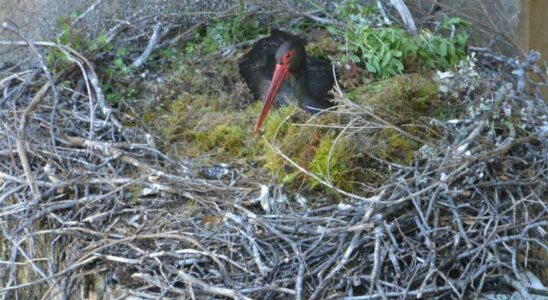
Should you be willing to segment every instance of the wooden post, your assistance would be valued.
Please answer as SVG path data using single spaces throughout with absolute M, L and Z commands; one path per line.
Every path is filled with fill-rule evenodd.
M 548 61 L 548 0 L 521 0 L 521 10 L 519 35 L 520 37 L 520 46 L 526 53 L 530 50 L 539 50 L 542 55 L 538 65 L 544 66 L 546 61 Z M 536 275 L 540 277 L 545 285 L 548 280 L 548 269 L 540 263 L 532 263 L 532 269 L 536 271 Z M 532 256 L 540 262 L 545 261 L 548 257 L 548 251 L 541 247 L 534 249 Z M 546 103 L 548 100 L 548 87 L 541 87 L 542 96 Z
M 531 50 L 538 50 L 542 55 L 538 65 L 544 66 L 544 62 L 548 61 L 548 0 L 521 0 L 520 33 L 520 46 L 525 52 L 529 52 Z M 543 99 L 548 102 L 548 87 L 543 87 L 542 90 Z

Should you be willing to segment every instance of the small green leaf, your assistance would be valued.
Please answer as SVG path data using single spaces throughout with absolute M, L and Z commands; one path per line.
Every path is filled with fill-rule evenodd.
M 356 55 L 355 54 L 351 54 L 350 56 L 349 54 L 349 60 L 356 63 L 360 62 L 360 58 Z
M 442 57 L 445 57 L 447 54 L 447 44 L 446 42 L 442 42 L 440 45 L 440 49 L 439 47 L 438 52 Z
M 113 63 L 114 66 L 119 68 L 123 68 L 124 67 L 124 63 L 122 59 L 120 58 L 118 58 L 114 60 Z
M 396 65 L 396 68 L 398 72 L 402 72 L 404 69 L 404 67 L 401 61 L 397 59 L 395 59 L 393 60 L 395 67 Z
M 392 58 L 391 53 L 389 52 L 387 52 L 385 56 L 383 58 L 381 65 L 381 66 L 385 67 L 384 66 L 388 65 L 388 64 Z
M 391 52 L 390 52 L 393 57 L 398 57 L 398 58 L 402 56 L 402 52 L 398 50 L 391 50 Z
M 123 47 L 119 48 L 116 52 L 116 56 L 125 56 L 129 54 L 129 52 L 127 48 Z
M 465 34 L 460 34 L 457 36 L 457 40 L 460 45 L 465 45 L 468 38 L 469 37 Z
M 459 17 L 452 17 L 454 18 L 450 18 L 447 23 L 451 25 L 453 25 L 458 24 L 462 22 L 462 19 Z
M 448 51 L 451 57 L 455 57 L 456 55 L 455 47 L 453 43 L 450 43 L 448 46 Z
M 373 65 L 374 65 L 375 69 L 380 71 L 381 69 L 380 65 L 380 61 L 379 57 L 375 56 L 372 61 Z
M 329 26 L 326 28 L 328 32 L 334 35 L 338 34 L 338 29 L 336 27 L 332 26 Z

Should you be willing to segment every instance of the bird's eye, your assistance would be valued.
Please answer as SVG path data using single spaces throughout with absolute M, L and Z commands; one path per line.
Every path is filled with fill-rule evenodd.
M 285 53 L 282 59 L 283 64 L 289 64 L 291 59 L 293 55 L 292 51 L 289 51 Z

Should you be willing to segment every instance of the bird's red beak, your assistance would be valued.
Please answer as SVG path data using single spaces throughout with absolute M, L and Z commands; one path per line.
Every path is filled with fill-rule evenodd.
M 258 132 L 268 113 L 279 91 L 287 77 L 289 73 L 289 64 L 276 64 L 275 69 L 268 91 L 267 95 L 265 99 L 261 113 L 258 119 L 254 128 L 254 133 Z

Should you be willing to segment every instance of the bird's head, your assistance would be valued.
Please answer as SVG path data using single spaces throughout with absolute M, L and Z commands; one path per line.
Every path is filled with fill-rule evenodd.
M 280 45 L 277 50 L 275 55 L 276 65 L 284 66 L 288 67 L 289 72 L 294 73 L 301 69 L 305 61 L 305 50 L 303 45 L 295 41 L 287 41 Z
M 256 124 L 253 132 L 257 132 L 264 121 L 280 89 L 290 73 L 295 74 L 297 73 L 305 67 L 306 55 L 304 45 L 297 41 L 290 40 L 285 42 L 279 46 L 275 54 L 275 58 L 276 62 L 274 74 L 273 74 L 266 98 L 265 98 L 262 111 Z

